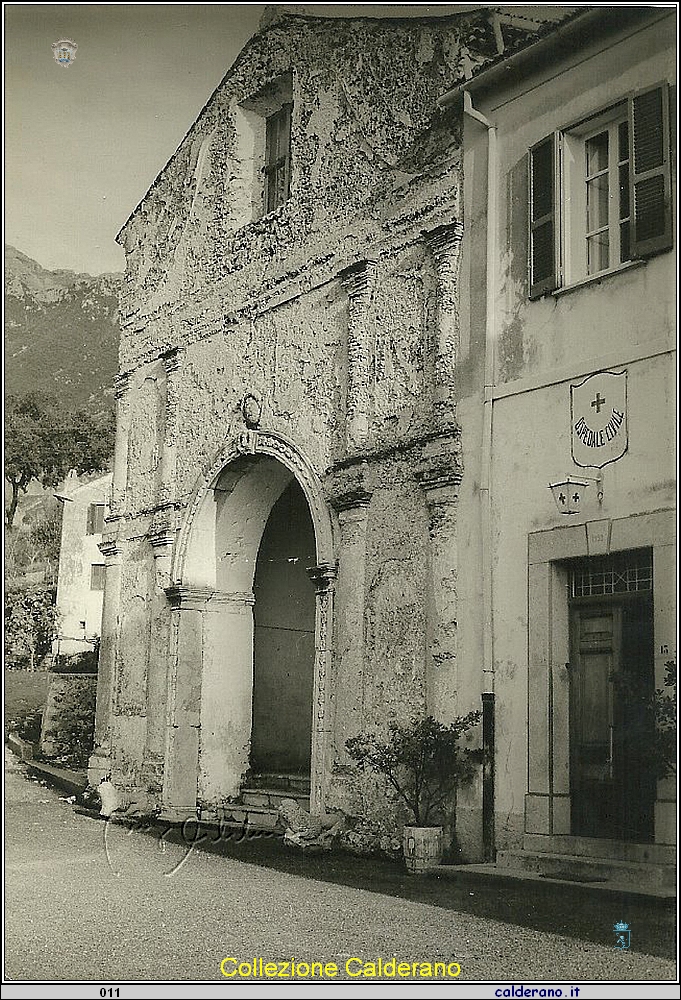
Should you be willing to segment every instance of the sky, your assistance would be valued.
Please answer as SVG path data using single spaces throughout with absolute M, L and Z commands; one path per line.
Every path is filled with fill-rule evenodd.
M 181 140 L 249 37 L 256 31 L 265 4 L 51 4 L 5 3 L 5 241 L 50 269 L 62 268 L 94 274 L 124 270 L 124 255 L 114 238 Z M 327 16 L 419 16 L 450 13 L 479 5 L 414 4 L 279 4 L 283 9 Z M 65 69 L 53 59 L 52 44 L 66 37 L 78 45 L 75 61 Z

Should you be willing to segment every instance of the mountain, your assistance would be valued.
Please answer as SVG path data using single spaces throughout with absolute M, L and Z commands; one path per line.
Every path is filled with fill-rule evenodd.
M 19 395 L 35 390 L 55 395 L 69 407 L 88 403 L 96 412 L 113 407 L 113 380 L 118 367 L 118 297 L 122 278 L 120 274 L 87 275 L 65 270 L 49 271 L 14 247 L 5 245 L 5 392 Z

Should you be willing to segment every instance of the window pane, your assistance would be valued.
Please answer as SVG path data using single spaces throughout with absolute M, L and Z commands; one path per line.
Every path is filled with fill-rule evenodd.
M 587 239 L 587 268 L 589 274 L 596 273 L 609 267 L 609 235 L 607 230 Z
M 587 176 L 592 176 L 600 171 L 607 169 L 608 165 L 608 132 L 602 132 L 586 141 L 586 157 L 587 161 L 586 166 Z
M 629 218 L 629 168 L 627 163 L 619 167 L 619 216 L 620 220 Z
M 628 221 L 622 223 L 620 226 L 620 262 L 622 263 L 630 260 L 631 255 L 630 244 L 630 226 Z
M 105 580 L 105 564 L 91 564 L 91 582 L 90 584 L 91 590 L 104 590 Z
M 587 233 L 608 225 L 608 204 L 609 196 L 608 173 L 600 175 L 587 183 Z
M 625 120 L 618 125 L 618 161 L 621 162 L 627 160 L 629 156 L 628 141 L 628 136 L 629 130 L 628 125 L 628 121 Z

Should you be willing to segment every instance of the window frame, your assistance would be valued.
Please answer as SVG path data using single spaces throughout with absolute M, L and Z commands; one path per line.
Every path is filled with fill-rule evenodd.
M 265 150 L 263 171 L 264 181 L 263 192 L 264 214 L 269 215 L 287 202 L 290 197 L 291 167 L 291 143 L 293 108 L 293 102 L 285 102 L 275 111 L 265 117 Z M 279 195 L 278 182 L 280 174 L 283 174 L 283 193 Z M 283 153 L 278 149 L 282 132 L 285 140 Z M 283 130 L 279 132 L 283 122 Z
M 664 81 L 623 96 L 611 104 L 542 138 L 528 150 L 528 298 L 535 300 L 575 284 L 596 281 L 655 255 L 673 249 L 673 217 L 671 199 L 671 175 L 672 145 L 670 129 L 670 84 Z M 619 234 L 610 249 L 609 267 L 588 273 L 586 256 L 586 177 L 576 178 L 575 173 L 580 163 L 584 165 L 586 140 L 607 128 L 611 137 L 625 118 L 628 122 L 629 254 L 625 261 L 619 261 Z M 609 152 L 609 204 L 616 210 L 609 215 L 609 232 L 628 218 L 620 215 L 619 188 L 619 155 L 613 163 Z M 546 143 L 550 143 L 553 160 L 552 191 L 538 183 L 535 165 Z M 551 223 L 553 259 L 546 244 L 540 244 L 537 234 L 541 227 Z M 637 115 L 647 101 L 658 104 L 647 117 Z M 658 162 L 643 162 L 652 155 Z M 537 262 L 541 268 L 535 279 Z M 549 172 L 543 167 L 544 181 Z M 547 199 L 551 210 L 546 210 Z

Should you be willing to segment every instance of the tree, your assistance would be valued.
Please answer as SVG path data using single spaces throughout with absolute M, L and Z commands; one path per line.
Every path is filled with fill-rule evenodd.
M 50 649 L 57 630 L 57 612 L 55 604 L 55 587 L 33 586 L 32 587 L 6 588 L 4 601 L 5 651 L 8 658 L 31 670 L 35 669 L 36 660 L 40 660 Z
M 106 470 L 113 451 L 115 429 L 113 413 L 109 412 L 93 416 L 87 409 L 67 410 L 53 397 L 33 392 L 22 396 L 7 395 L 5 410 L 5 477 L 12 489 L 11 501 L 6 513 L 7 526 L 12 527 L 21 492 L 25 493 L 31 480 L 35 479 L 47 487 L 53 487 L 72 470 L 81 474 Z

